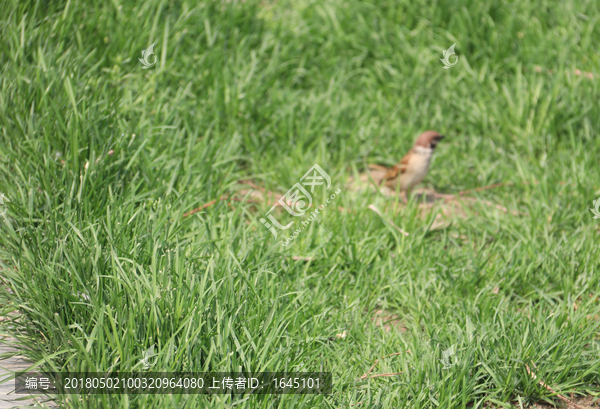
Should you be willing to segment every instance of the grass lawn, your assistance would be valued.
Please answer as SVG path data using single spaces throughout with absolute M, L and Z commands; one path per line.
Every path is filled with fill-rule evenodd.
M 5 0 L 0 11 L 0 186 L 7 212 L 0 220 L 0 301 L 3 331 L 20 340 L 24 353 L 41 371 L 140 371 L 151 348 L 152 371 L 325 371 L 333 374 L 333 392 L 328 395 L 57 395 L 56 401 L 68 408 L 400 408 L 528 407 L 545 403 L 566 404 L 557 394 L 575 401 L 600 396 L 600 222 L 590 210 L 600 193 L 600 2 L 592 0 L 322 0 L 175 1 L 157 0 Z M 406 204 L 377 192 L 356 189 L 348 182 L 370 163 L 393 165 L 408 151 L 417 135 L 429 128 L 444 134 L 422 186 L 447 195 L 503 182 L 497 187 L 464 194 L 454 210 L 437 201 L 426 213 L 418 195 Z M 274 236 L 261 222 L 273 204 L 266 195 L 256 200 L 256 192 L 287 193 L 315 163 L 331 178 L 331 186 L 314 189 L 312 210 L 337 190 L 340 194 L 287 245 L 281 243 L 291 229 Z M 307 221 L 276 208 L 272 215 L 283 224 Z M 449 70 L 440 60 L 452 43 L 456 45 Z M 146 70 L 139 58 L 154 43 L 153 52 Z

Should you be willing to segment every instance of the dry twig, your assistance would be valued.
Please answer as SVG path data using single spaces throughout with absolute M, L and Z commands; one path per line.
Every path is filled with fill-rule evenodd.
M 385 377 L 388 377 L 393 376 L 399 374 L 403 373 L 402 372 L 398 372 L 396 373 L 391 373 L 377 374 L 368 376 L 367 378 Z
M 457 196 L 462 196 L 473 193 L 491 189 L 504 186 L 513 186 L 516 184 L 513 182 L 499 182 L 501 183 L 496 183 L 491 185 L 480 187 L 459 192 Z M 532 182 L 527 181 L 524 181 L 519 183 L 520 184 L 528 185 Z M 534 181 L 533 184 L 539 184 L 539 181 Z
M 458 193 L 458 196 L 462 196 L 473 193 L 491 189 L 503 186 L 512 186 L 515 184 L 511 182 L 500 182 L 502 183 L 497 183 L 490 185 L 468 190 L 462 191 Z
M 203 205 L 188 212 L 183 215 L 183 217 L 187 217 L 208 207 L 212 205 L 217 202 L 217 199 L 215 199 Z M 224 197 L 222 197 L 218 200 L 223 200 Z
M 579 409 L 589 409 L 579 405 L 566 397 L 558 393 L 549 386 L 542 381 L 540 380 L 538 383 L 552 393 L 569 405 L 572 405 L 574 408 Z M 532 372 L 527 364 L 525 364 L 526 369 L 529 375 L 535 380 L 537 380 L 537 376 Z
M 373 370 L 377 364 L 378 364 L 380 359 L 383 359 L 398 355 L 403 353 L 405 352 L 398 352 L 383 357 L 379 359 L 376 359 L 369 371 L 362 375 L 359 379 L 364 379 L 377 377 L 390 376 L 396 375 L 402 373 L 402 372 L 395 373 L 379 374 L 369 376 L 369 375 Z M 410 351 L 406 351 L 406 353 L 410 353 Z

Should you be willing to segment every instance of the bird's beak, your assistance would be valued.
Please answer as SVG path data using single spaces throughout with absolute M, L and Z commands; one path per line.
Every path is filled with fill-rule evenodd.
M 440 140 L 445 138 L 445 136 L 444 135 L 440 135 L 439 138 Z

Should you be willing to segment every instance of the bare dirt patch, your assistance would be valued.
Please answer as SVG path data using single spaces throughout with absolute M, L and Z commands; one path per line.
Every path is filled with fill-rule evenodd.
M 408 330 L 403 324 L 399 315 L 391 313 L 382 309 L 378 309 L 372 315 L 371 319 L 375 324 L 377 326 L 383 328 L 385 332 L 390 332 L 394 328 L 398 329 L 403 333 L 407 332 Z

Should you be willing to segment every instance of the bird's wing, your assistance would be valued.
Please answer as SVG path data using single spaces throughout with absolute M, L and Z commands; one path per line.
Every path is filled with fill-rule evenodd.
M 369 164 L 367 167 L 372 170 L 389 171 L 387 170 L 390 169 L 385 166 L 374 164 Z
M 408 166 L 409 161 L 410 157 L 410 153 L 406 155 L 405 155 L 399 163 L 391 168 L 387 171 L 383 178 L 383 180 L 387 180 L 396 178 L 397 177 L 401 174 L 405 172 Z

